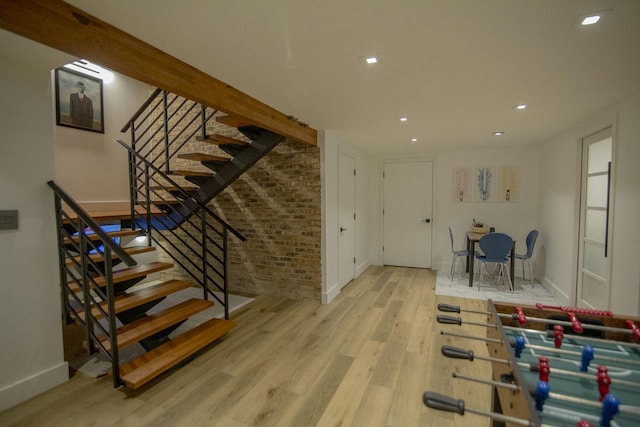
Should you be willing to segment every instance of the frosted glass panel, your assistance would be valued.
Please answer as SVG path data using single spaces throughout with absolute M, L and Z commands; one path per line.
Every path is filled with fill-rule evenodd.
M 607 203 L 607 181 L 608 175 L 599 175 L 595 176 L 588 177 L 587 188 L 587 207 L 606 207 Z
M 602 302 L 608 301 L 607 286 L 604 284 L 586 275 L 583 275 L 582 298 L 583 300 L 596 309 L 607 309 L 607 307 L 602 306 Z
M 611 161 L 611 148 L 612 140 L 610 137 L 600 141 L 589 145 L 588 166 L 588 173 L 590 174 L 600 172 L 608 171 L 608 162 Z
M 599 242 L 604 243 L 605 239 L 606 219 L 606 212 L 601 210 L 592 210 L 588 209 L 586 212 L 585 235 L 585 239 L 590 239 Z
M 600 277 L 605 278 L 607 277 L 607 261 L 604 255 L 604 245 L 599 243 L 589 242 L 585 242 L 584 260 L 583 268 Z

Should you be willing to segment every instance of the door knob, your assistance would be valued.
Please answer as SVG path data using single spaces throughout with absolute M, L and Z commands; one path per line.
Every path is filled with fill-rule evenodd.
M 342 232 L 348 230 L 347 228 L 340 227 L 340 232 Z
M 422 222 L 426 223 L 430 223 L 431 222 L 430 218 L 428 218 L 423 221 Z

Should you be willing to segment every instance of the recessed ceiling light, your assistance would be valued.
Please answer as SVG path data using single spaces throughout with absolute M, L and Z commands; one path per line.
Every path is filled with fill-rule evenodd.
M 590 15 L 592 16 L 587 16 L 582 20 L 581 25 L 585 26 L 590 25 L 592 25 L 596 23 L 600 20 L 600 15 Z
M 402 122 L 406 122 L 407 121 L 407 117 L 400 117 L 400 121 Z
M 413 143 L 417 142 L 417 138 L 412 138 L 411 141 Z
M 497 131 L 492 134 L 496 136 L 500 136 L 504 135 L 504 131 Z
M 519 104 L 514 106 L 514 109 L 519 110 L 523 110 L 527 108 L 527 105 L 525 104 Z
M 378 62 L 378 58 L 375 56 L 368 56 L 370 57 L 366 57 L 365 61 L 366 59 L 367 64 L 376 64 Z

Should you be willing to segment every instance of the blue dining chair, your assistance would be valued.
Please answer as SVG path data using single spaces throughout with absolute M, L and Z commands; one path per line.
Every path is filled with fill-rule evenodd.
M 526 280 L 525 275 L 525 260 L 529 266 L 530 278 L 530 283 L 533 283 L 533 266 L 531 260 L 533 254 L 534 248 L 538 235 L 538 230 L 533 230 L 528 233 L 526 240 L 526 246 L 527 250 L 525 254 L 514 254 L 515 259 L 518 259 L 522 261 L 522 268 L 523 280 Z
M 500 273 L 504 281 L 505 273 L 509 283 L 509 289 L 513 292 L 513 286 L 509 271 L 509 255 L 514 244 L 511 237 L 503 233 L 489 233 L 480 238 L 478 244 L 483 253 L 474 255 L 481 266 L 479 267 L 481 284 L 484 280 L 482 268 L 488 273 L 487 267 L 487 263 L 494 263 L 500 267 Z M 479 284 L 478 290 L 481 288 Z
M 467 249 L 457 250 L 454 249 L 454 240 L 452 231 L 450 227 L 449 228 L 449 232 L 451 244 L 451 248 L 453 255 L 451 270 L 451 281 L 453 281 L 454 277 L 455 268 L 458 258 L 462 257 L 466 257 L 469 255 L 469 251 Z

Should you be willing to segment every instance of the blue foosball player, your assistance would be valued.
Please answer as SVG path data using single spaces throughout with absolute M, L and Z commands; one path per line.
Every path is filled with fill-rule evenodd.
M 514 349 L 515 355 L 516 358 L 520 358 L 522 352 L 525 347 L 525 338 L 522 336 L 517 336 L 515 339 Z
M 602 412 L 600 422 L 600 427 L 610 427 L 614 416 L 619 412 L 619 407 L 620 403 L 619 399 L 614 396 L 608 393 L 603 400 Z
M 583 348 L 582 353 L 580 371 L 587 372 L 589 364 L 593 360 L 594 356 L 594 350 L 592 346 L 585 345 Z
M 543 410 L 543 406 L 545 402 L 549 396 L 550 388 L 548 383 L 543 381 L 538 381 L 536 387 L 535 400 L 536 406 L 536 410 L 541 411 Z

